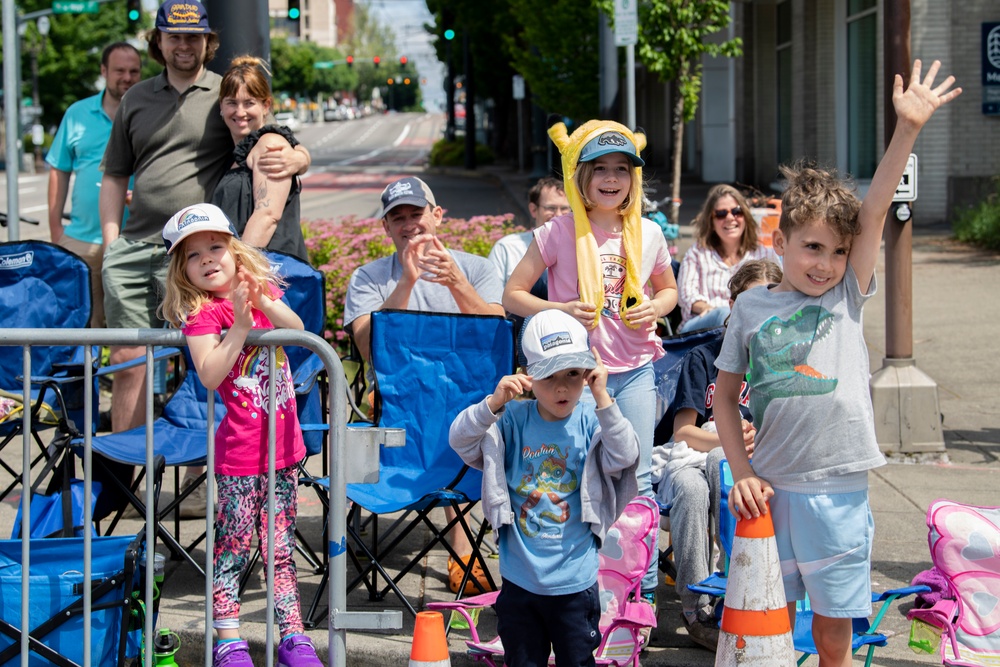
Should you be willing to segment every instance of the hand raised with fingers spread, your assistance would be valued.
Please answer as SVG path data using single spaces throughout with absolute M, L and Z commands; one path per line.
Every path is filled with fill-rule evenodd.
M 938 108 L 959 96 L 962 92 L 961 88 L 950 89 L 955 82 L 955 77 L 950 75 L 936 87 L 934 82 L 941 65 L 940 61 L 936 60 L 932 63 L 925 76 L 921 80 L 922 63 L 918 58 L 913 64 L 908 85 L 904 93 L 902 76 L 897 74 L 894 80 L 892 99 L 898 122 L 910 124 L 919 129 L 927 122 Z

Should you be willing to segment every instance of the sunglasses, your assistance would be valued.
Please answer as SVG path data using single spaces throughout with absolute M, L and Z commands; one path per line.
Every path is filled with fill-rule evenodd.
M 744 213 L 741 207 L 735 207 L 731 209 L 722 209 L 714 210 L 713 213 L 714 217 L 719 220 L 726 219 L 729 214 L 731 214 L 735 217 L 742 217 Z

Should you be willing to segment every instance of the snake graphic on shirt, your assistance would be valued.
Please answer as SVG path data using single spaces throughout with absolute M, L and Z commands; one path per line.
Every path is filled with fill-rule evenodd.
M 769 318 L 749 341 L 749 378 L 752 389 L 750 400 L 752 414 L 762 419 L 768 405 L 773 399 L 797 396 L 830 394 L 837 385 L 837 379 L 827 377 L 806 363 L 814 344 L 828 335 L 833 325 L 834 317 L 827 309 L 814 305 L 810 305 L 796 312 L 786 320 L 776 317 Z

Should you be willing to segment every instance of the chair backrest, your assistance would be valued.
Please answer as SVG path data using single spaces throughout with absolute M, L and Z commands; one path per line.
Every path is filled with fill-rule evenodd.
M 373 312 L 371 323 L 371 358 L 376 380 L 376 402 L 380 410 L 378 424 L 384 427 L 402 427 L 406 429 L 406 447 L 381 449 L 381 483 L 392 484 L 393 475 L 401 475 L 400 484 L 419 496 L 419 489 L 435 490 L 449 487 L 464 468 L 462 461 L 449 446 L 448 430 L 458 413 L 491 393 L 501 378 L 513 371 L 514 355 L 511 323 L 498 316 L 467 315 L 384 310 Z M 459 487 L 473 500 L 480 497 L 481 476 L 478 471 L 468 471 Z
M 946 578 L 957 605 L 957 616 L 952 620 L 940 615 L 925 618 L 930 622 L 945 625 L 941 645 L 941 658 L 946 665 L 1000 665 L 1000 507 L 978 507 L 941 499 L 933 502 L 927 512 L 930 554 L 933 564 Z M 909 616 L 920 616 L 915 608 Z
M 265 254 L 271 263 L 275 273 L 287 282 L 283 299 L 302 320 L 306 331 L 322 336 L 326 325 L 326 302 L 324 274 L 307 263 L 294 256 L 266 250 Z M 311 353 L 308 349 L 289 345 L 286 350 L 292 369 L 296 369 Z
M 603 634 L 624 612 L 627 601 L 638 598 L 642 579 L 653 556 L 652 537 L 659 528 L 659 510 L 654 500 L 644 496 L 638 496 L 628 503 L 622 514 L 609 530 L 599 553 L 598 581 L 600 590 L 602 612 L 599 626 Z M 629 632 L 622 632 L 619 638 L 611 637 L 604 643 L 603 656 L 616 655 L 622 649 L 629 655 L 635 640 Z
M 655 419 L 657 424 L 654 436 L 654 443 L 661 444 L 671 439 L 673 431 L 673 414 L 672 405 L 675 397 L 684 356 L 694 347 L 717 339 L 724 335 L 725 327 L 719 327 L 685 333 L 663 338 L 662 343 L 666 355 L 654 362 L 656 397 Z
M 88 328 L 91 314 L 90 268 L 78 255 L 53 244 L 41 241 L 0 242 L 0 328 Z M 32 375 L 51 375 L 54 364 L 69 362 L 83 349 L 79 346 L 31 346 Z M 22 350 L 18 347 L 0 347 L 0 388 L 20 392 L 22 384 L 14 378 L 22 373 Z

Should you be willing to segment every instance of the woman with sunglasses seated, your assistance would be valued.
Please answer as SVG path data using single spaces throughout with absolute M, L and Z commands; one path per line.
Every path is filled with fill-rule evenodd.
M 701 210 L 695 221 L 695 243 L 684 255 L 677 280 L 682 318 L 679 333 L 722 326 L 729 314 L 729 281 L 738 267 L 746 261 L 756 259 L 769 259 L 780 265 L 780 260 L 771 248 L 762 245 L 758 239 L 758 227 L 742 194 L 732 186 L 720 184 L 711 189 Z

